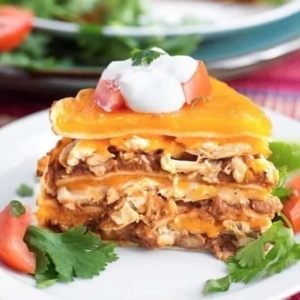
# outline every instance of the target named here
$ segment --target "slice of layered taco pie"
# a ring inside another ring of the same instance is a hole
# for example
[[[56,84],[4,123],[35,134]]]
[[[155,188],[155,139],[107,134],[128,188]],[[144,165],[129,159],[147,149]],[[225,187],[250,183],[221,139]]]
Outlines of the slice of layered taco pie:
[[[53,131],[62,138],[53,149],[38,162],[38,174],[41,178],[37,216],[39,224],[54,230],[63,231],[75,226],[84,225],[105,240],[114,241],[120,245],[138,245],[153,249],[167,247],[202,250],[209,249],[220,259],[225,259],[239,248],[259,236],[270,226],[275,213],[281,210],[280,200],[270,194],[278,179],[278,172],[267,158],[270,154],[268,144],[271,137],[271,122],[261,109],[248,99],[220,81],[209,77],[203,63],[186,56],[170,56],[158,48],[145,51],[133,51],[131,59],[111,63],[103,73],[96,89],[81,90],[75,98],[67,98],[54,102],[50,110],[50,119]]]

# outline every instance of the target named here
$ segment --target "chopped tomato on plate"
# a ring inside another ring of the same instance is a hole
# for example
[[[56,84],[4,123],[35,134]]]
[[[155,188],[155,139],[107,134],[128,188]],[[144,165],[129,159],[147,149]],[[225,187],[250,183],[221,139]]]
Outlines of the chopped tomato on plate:
[[[13,50],[18,47],[32,30],[34,17],[30,11],[20,8],[12,6],[6,5],[0,5],[0,52]]]
[[[300,231],[300,174],[286,184],[286,186],[293,189],[292,195],[289,200],[286,201],[283,205],[283,212],[290,222],[292,226],[295,233],[299,233]]]
[[[15,270],[26,273],[30,274],[34,274],[36,266],[36,258],[34,253],[30,252],[27,246],[23,240],[25,234],[27,229],[31,222],[31,213],[29,208],[25,208],[25,212],[21,215],[17,216],[13,214],[13,208],[10,203],[0,214],[0,260],[5,264]]]
[[[97,104],[106,111],[112,111],[126,107],[125,106],[125,102],[118,87],[117,82],[109,80],[104,80],[100,78],[94,93],[94,99]],[[205,66],[203,62],[199,61],[198,67],[191,79],[187,82],[182,84],[182,86],[185,96],[187,104],[192,104],[193,100],[201,97],[205,98],[211,96],[211,88],[210,79]]]

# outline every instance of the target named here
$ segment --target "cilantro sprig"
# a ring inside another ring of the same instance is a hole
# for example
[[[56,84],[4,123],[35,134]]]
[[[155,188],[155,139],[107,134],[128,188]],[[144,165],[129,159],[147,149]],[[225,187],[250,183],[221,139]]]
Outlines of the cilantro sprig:
[[[83,226],[71,229],[63,233],[55,233],[45,229],[35,226],[28,226],[24,240],[31,251],[36,253],[37,261],[37,265],[35,274],[35,278],[37,282],[37,287],[44,288],[52,285],[58,282],[69,282],[73,281],[75,277],[84,278],[91,278],[97,275],[104,270],[107,264],[117,260],[117,256],[115,252],[115,245],[111,243],[104,245],[97,235],[90,232]]]
[[[226,262],[228,274],[224,277],[217,279],[208,280],[205,284],[203,293],[207,295],[208,294],[227,291],[232,283],[241,282],[246,284],[256,279],[262,278],[273,275],[294,264],[300,259],[300,244],[295,242],[293,230],[285,227],[281,221],[277,221],[260,237],[246,246],[242,248],[232,257]]]
[[[11,215],[15,217],[18,217],[24,214],[25,214],[26,211],[24,206],[18,201],[16,200],[12,200],[10,203],[11,208],[10,212],[10,216]]]
[[[148,65],[156,59],[165,54],[165,53],[158,51],[154,49],[149,49],[143,50],[135,48],[131,52],[132,66]]]

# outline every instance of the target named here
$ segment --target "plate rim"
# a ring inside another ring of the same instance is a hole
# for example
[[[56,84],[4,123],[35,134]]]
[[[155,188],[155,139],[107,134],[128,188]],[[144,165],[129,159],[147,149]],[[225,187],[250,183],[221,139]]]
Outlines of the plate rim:
[[[148,37],[160,35],[167,36],[173,36],[197,34],[205,36],[209,36],[217,34],[225,34],[234,31],[246,29],[274,22],[299,12],[300,6],[300,0],[293,0],[277,7],[273,7],[269,10],[259,13],[259,15],[252,15],[237,22],[231,22],[224,25],[214,26],[202,24],[198,25],[182,25],[160,26],[144,26],[140,27],[134,26],[124,26],[120,27],[112,26],[102,26],[101,33],[106,36],[120,36],[143,37]],[[41,18],[35,18],[34,27],[39,30],[50,31],[60,34],[74,34],[78,31],[79,25],[75,23]]]

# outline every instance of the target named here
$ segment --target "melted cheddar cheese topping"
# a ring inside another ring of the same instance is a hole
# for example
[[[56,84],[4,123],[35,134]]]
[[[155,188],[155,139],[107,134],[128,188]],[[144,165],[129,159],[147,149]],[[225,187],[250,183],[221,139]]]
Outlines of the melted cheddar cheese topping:
[[[156,114],[138,113],[134,112],[129,109],[124,109],[112,112],[106,112],[97,105],[93,99],[94,89],[81,90],[75,98],[66,98],[53,103],[50,113],[50,118],[54,132],[62,136],[79,139],[100,139],[124,136],[125,135],[134,135],[144,134],[154,136],[165,135],[179,137],[226,138],[231,136],[240,137],[246,136],[259,138],[268,140],[271,136],[272,125],[269,119],[262,110],[249,99],[235,91],[227,85],[215,79],[211,79],[212,91],[212,95],[210,101],[198,101],[193,107],[186,105],[178,111],[166,114]]]

